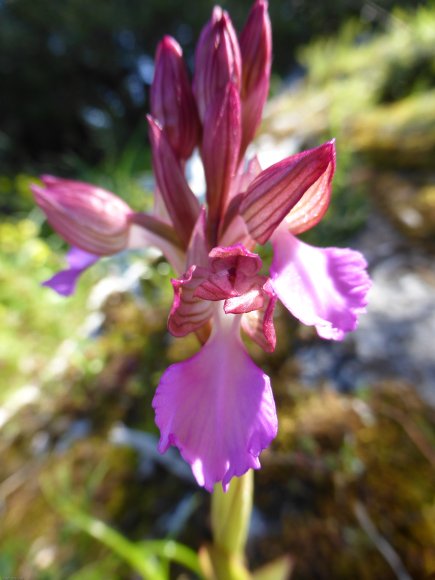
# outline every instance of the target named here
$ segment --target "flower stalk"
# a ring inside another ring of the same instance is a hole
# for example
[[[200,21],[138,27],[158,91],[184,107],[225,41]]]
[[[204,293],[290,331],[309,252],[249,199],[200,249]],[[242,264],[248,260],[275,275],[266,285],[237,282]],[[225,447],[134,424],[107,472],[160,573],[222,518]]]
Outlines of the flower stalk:
[[[249,526],[253,503],[253,492],[254,486],[253,471],[250,469],[247,473],[240,477],[234,477],[226,493],[218,486],[215,487],[212,496],[211,521],[214,543],[214,545],[230,555],[243,561],[243,557],[249,529]]]

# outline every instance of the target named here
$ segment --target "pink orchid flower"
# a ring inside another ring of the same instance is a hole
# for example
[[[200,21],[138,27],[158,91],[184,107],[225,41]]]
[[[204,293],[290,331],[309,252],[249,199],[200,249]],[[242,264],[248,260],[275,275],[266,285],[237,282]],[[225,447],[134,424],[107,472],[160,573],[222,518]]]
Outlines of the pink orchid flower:
[[[75,247],[68,256],[69,268],[45,283],[61,293],[70,295],[81,272],[98,259],[129,248],[152,244],[161,249],[178,276],[173,280],[174,298],[168,321],[169,332],[178,338],[195,332],[204,346],[193,357],[170,366],[161,378],[153,402],[161,437],[159,446],[161,453],[174,444],[191,467],[198,484],[211,491],[218,481],[226,489],[232,477],[260,467],[259,456],[277,434],[277,416],[269,378],[252,362],[242,341],[242,332],[268,352],[274,351],[276,339],[272,316],[277,298],[301,322],[315,327],[320,337],[339,341],[357,327],[358,317],[365,310],[370,282],[362,255],[350,249],[315,248],[294,237],[318,224],[330,203],[332,178],[335,170],[335,146],[333,141],[289,157],[262,171],[257,158],[245,162],[245,152],[259,124],[268,92],[271,60],[271,33],[266,0],[256,0],[239,41],[228,14],[217,7],[202,33],[196,51],[193,85],[189,81],[178,43],[166,36],[157,49],[155,77],[151,91],[151,114],[148,118],[156,185],[154,214],[136,213],[113,194],[87,184],[45,177],[42,186],[33,187],[35,198],[56,231]],[[200,150],[206,179],[205,206],[201,206],[185,178],[185,162],[195,147]],[[274,253],[269,275],[262,273],[262,262],[254,247],[270,241]]]

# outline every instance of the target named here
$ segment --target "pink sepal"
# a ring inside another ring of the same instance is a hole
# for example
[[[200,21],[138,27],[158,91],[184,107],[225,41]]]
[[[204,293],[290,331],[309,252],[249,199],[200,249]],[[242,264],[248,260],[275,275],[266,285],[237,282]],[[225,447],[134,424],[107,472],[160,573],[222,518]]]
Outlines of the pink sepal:
[[[333,140],[333,149],[330,161],[325,171],[313,185],[307,190],[299,201],[290,211],[284,220],[286,225],[290,232],[296,235],[307,231],[319,223],[324,216],[328,208],[331,199],[332,181],[335,172],[336,162],[335,145]]]
[[[255,247],[255,242],[251,237],[248,231],[245,223],[239,212],[240,205],[244,194],[252,181],[258,176],[261,171],[261,166],[257,156],[253,156],[247,164],[245,168],[239,170],[238,174],[232,185],[225,213],[224,218],[220,223],[219,238],[219,244],[222,246],[231,246],[240,243],[246,247],[251,248]]]
[[[291,156],[261,172],[248,188],[240,207],[240,212],[246,223],[251,235],[258,243],[263,244],[268,240],[277,227],[302,197],[325,173],[330,171],[330,165],[334,162],[335,150],[333,142],[328,142],[316,148]]]

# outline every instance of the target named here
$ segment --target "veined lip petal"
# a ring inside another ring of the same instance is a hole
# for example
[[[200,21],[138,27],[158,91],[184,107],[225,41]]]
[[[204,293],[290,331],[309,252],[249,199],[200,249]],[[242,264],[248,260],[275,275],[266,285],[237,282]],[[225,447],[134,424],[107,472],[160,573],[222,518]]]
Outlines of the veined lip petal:
[[[194,475],[198,483],[210,491],[220,481],[225,489],[233,476],[240,476],[250,468],[259,469],[258,455],[270,444],[277,432],[277,417],[269,379],[250,359],[240,340],[237,319],[233,317],[231,324],[223,327],[216,323],[213,335],[197,354],[185,361],[170,366],[162,377],[153,401],[153,407],[156,413],[156,421],[161,433],[159,449],[162,453],[171,445],[177,446],[184,459],[191,464]]]

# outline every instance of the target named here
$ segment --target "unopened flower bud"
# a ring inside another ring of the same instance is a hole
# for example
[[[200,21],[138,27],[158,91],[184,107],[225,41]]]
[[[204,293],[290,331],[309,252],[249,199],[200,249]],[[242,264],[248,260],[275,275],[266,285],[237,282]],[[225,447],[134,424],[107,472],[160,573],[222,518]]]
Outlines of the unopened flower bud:
[[[204,27],[199,40],[195,54],[195,73],[193,83],[193,89],[196,99],[201,120],[204,120],[207,108],[214,96],[231,82],[240,90],[241,74],[241,58],[239,45],[235,31],[228,13],[219,7],[215,7],[210,22]]]
[[[36,202],[46,215],[48,221],[55,231],[65,240],[72,245],[96,255],[112,255],[127,248],[130,228],[129,218],[132,214],[132,210],[125,202],[109,191],[87,183],[48,176],[42,176],[43,186],[33,185],[32,189]]]
[[[194,227],[200,212],[199,202],[191,190],[187,182],[179,160],[176,157],[174,152],[164,131],[160,125],[150,114],[148,118],[149,126],[149,134],[152,150],[153,168],[156,180],[156,184],[161,195],[172,223],[181,241],[187,247]]]
[[[209,232],[213,244],[217,243],[217,233],[220,219],[224,213],[231,185],[236,172],[241,138],[241,118],[239,93],[233,83],[228,83],[227,87],[220,91],[211,102],[208,108],[204,123],[204,134],[202,152],[207,188],[207,200],[209,208],[209,225],[215,230]]]
[[[252,8],[245,25],[240,35],[240,46],[242,61],[242,73],[241,96],[244,99],[253,92],[259,83],[263,83],[269,79],[271,64],[272,49],[271,26],[268,11],[268,4],[266,0],[257,0]]]
[[[183,160],[189,158],[199,139],[200,126],[195,102],[182,54],[181,46],[170,36],[165,36],[157,48],[154,79],[151,88],[150,96],[151,114],[161,125],[176,155]]]
[[[268,13],[268,5],[267,0],[257,0],[252,8],[245,25],[240,35],[240,46],[242,61],[242,80],[241,84],[242,120],[243,135],[242,139],[241,156],[245,151],[247,146],[252,140],[261,121],[263,108],[267,98],[269,87],[272,52],[272,46],[271,25]]]

